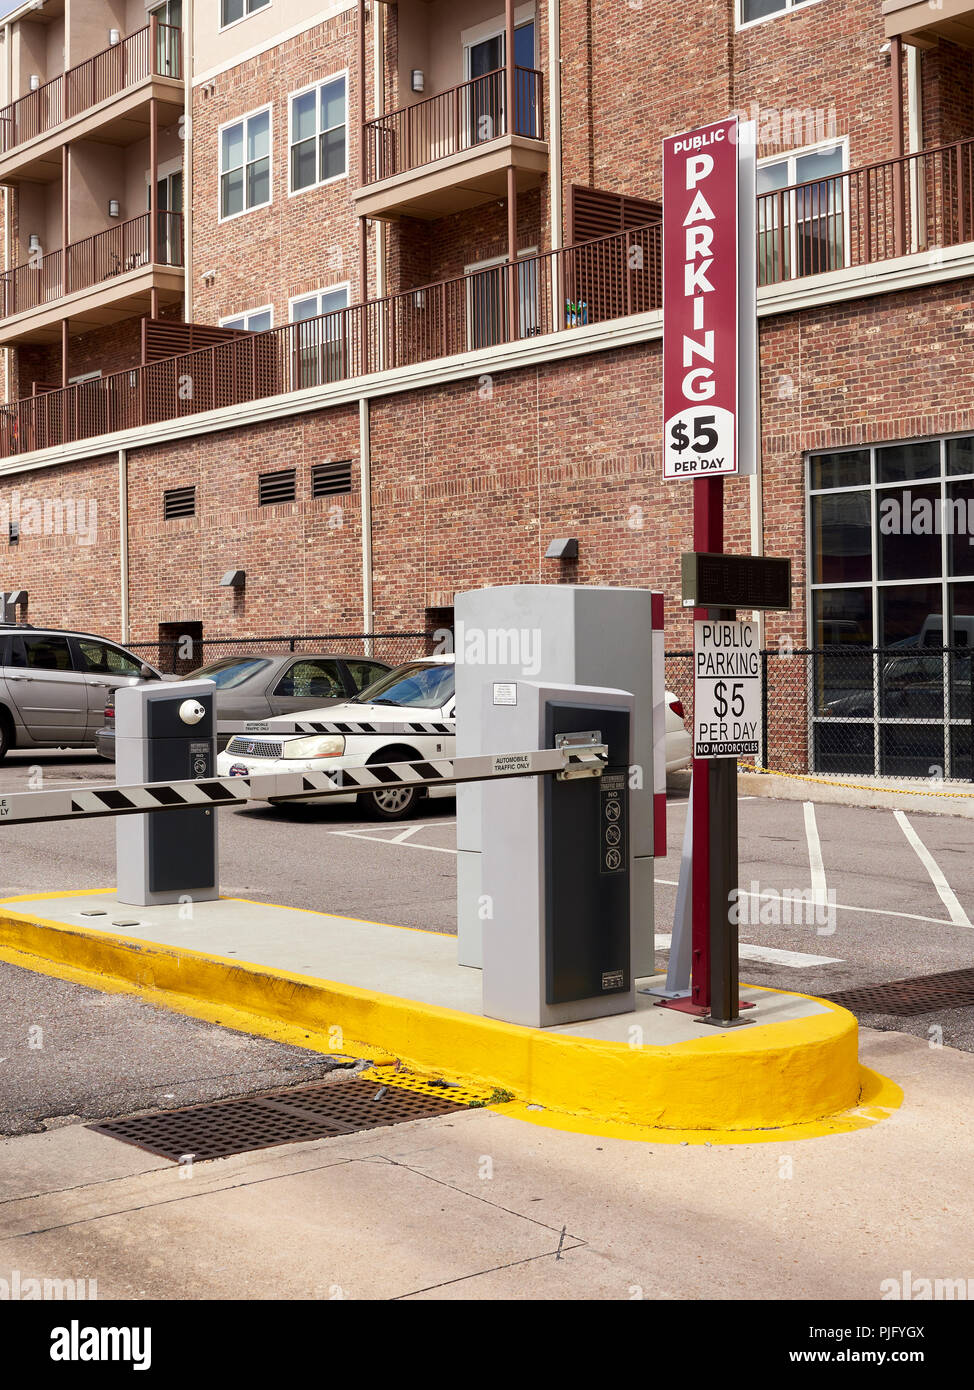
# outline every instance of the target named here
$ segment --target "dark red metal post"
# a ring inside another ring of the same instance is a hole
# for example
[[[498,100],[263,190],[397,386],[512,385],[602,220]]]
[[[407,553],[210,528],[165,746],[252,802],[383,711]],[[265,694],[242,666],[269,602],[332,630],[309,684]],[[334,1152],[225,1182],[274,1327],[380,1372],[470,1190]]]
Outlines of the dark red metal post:
[[[692,885],[691,892],[692,916],[692,976],[691,1005],[708,1008],[711,1001],[710,957],[710,796],[709,759],[694,759],[692,763],[693,805]],[[723,525],[723,478],[695,478],[693,486],[694,551],[700,553],[722,553],[724,548]],[[693,610],[694,621],[704,621],[711,615],[706,608]]]

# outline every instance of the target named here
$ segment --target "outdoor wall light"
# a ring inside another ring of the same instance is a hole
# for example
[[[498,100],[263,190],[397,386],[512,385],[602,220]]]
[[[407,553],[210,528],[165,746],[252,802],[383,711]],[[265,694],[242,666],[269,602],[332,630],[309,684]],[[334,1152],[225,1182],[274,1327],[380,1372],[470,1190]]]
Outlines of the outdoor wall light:
[[[36,74],[32,74],[29,80],[30,90],[34,91],[39,89],[41,85],[41,81],[40,76]]]
[[[110,218],[118,218],[120,215],[120,202],[116,199],[110,199],[108,206],[108,214]]]
[[[226,571],[220,581],[220,587],[225,587],[240,590],[244,590],[246,576],[244,570],[240,569]]]
[[[426,291],[421,289],[417,291],[413,294],[413,299],[414,307],[419,310],[424,310],[426,306]]]
[[[411,70],[411,90],[416,93],[422,93],[424,90],[424,71],[417,69]]]
[[[29,235],[28,246],[29,252],[39,252],[41,249],[41,241],[39,235],[35,233]]]
[[[120,30],[116,28],[109,29],[109,40],[110,46],[115,46],[119,44],[121,35],[120,34]]]
[[[577,560],[579,551],[577,538],[559,538],[551,540],[545,554],[545,558],[565,560]]]

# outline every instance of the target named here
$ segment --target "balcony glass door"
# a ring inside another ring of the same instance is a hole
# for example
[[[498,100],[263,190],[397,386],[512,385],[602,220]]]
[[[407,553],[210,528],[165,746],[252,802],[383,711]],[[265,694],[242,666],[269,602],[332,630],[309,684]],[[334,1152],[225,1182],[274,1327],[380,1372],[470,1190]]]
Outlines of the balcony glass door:
[[[168,265],[182,265],[180,225],[179,216],[183,210],[183,170],[178,170],[158,180],[157,189],[158,222],[157,251],[158,263]],[[148,260],[149,246],[145,246],[145,260]],[[125,269],[134,268],[126,263]]]
[[[515,336],[508,329],[509,307],[508,299],[509,271],[505,257],[468,268],[467,291],[467,348],[473,350],[508,341]],[[535,248],[521,253],[517,270],[518,323],[516,337],[521,338],[534,336],[539,332],[538,267]]]
[[[505,111],[505,32],[501,27],[496,33],[465,47],[464,69],[466,78],[472,85],[467,88],[466,117],[467,147],[493,139],[506,132]],[[533,79],[515,72],[515,132],[536,138],[538,124]],[[532,20],[515,28],[514,51],[515,67],[531,71],[535,64],[535,24]]]
[[[495,138],[503,132],[503,107],[504,89],[503,60],[504,37],[501,33],[467,48],[467,77],[471,85],[467,89],[467,110],[466,117],[467,133],[466,146],[469,147]]]

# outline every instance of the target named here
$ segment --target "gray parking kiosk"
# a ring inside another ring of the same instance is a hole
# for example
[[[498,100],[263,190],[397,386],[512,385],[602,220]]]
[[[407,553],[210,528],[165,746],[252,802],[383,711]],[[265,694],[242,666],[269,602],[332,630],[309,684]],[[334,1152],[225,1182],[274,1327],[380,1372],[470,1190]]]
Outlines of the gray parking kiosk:
[[[214,777],[216,762],[215,682],[208,680],[161,683],[155,682],[120,688],[115,699],[116,763],[119,784],[126,785]],[[216,808],[191,808],[118,818],[116,825],[118,902],[143,906],[178,902],[187,897],[199,902],[219,898]]]
[[[616,686],[632,692],[636,700],[633,728],[633,761],[642,771],[642,778],[631,788],[630,830],[636,903],[634,929],[640,973],[648,976],[654,970],[655,930],[653,915],[654,850],[654,707],[659,701],[659,719],[663,721],[663,689],[655,687],[652,648],[652,592],[648,589],[577,585],[529,584],[489,587],[456,594],[456,659],[457,755],[496,753],[507,747],[505,731],[477,719],[483,682],[502,684],[528,680],[593,687]],[[478,908],[481,893],[481,786],[458,787],[457,826],[458,961],[465,966],[481,966],[483,927]]]
[[[604,743],[607,755],[553,777],[530,777],[482,783],[480,915],[483,927],[483,1008],[486,1016],[527,1026],[543,1027],[631,1011],[634,1007],[635,956],[633,942],[635,885],[629,803],[635,699],[628,691],[520,681],[506,683],[498,693],[491,682],[483,690],[482,717],[489,745],[512,750],[500,759],[517,759],[518,751]]]

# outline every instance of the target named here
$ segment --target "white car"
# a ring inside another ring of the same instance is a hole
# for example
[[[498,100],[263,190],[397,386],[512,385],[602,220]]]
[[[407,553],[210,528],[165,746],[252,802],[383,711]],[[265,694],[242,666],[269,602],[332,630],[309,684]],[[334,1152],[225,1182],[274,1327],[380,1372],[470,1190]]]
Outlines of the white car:
[[[375,764],[455,756],[455,708],[453,656],[441,656],[414,660],[380,677],[354,700],[319,710],[304,710],[297,718],[285,716],[268,719],[231,737],[218,762],[218,776],[309,771],[328,771]],[[398,787],[321,798],[331,803],[354,803],[358,798],[377,819],[397,820],[415,813],[420,797],[455,797],[454,784],[426,788]],[[683,726],[679,702],[667,692],[666,756],[668,772],[689,763],[689,738]]]

